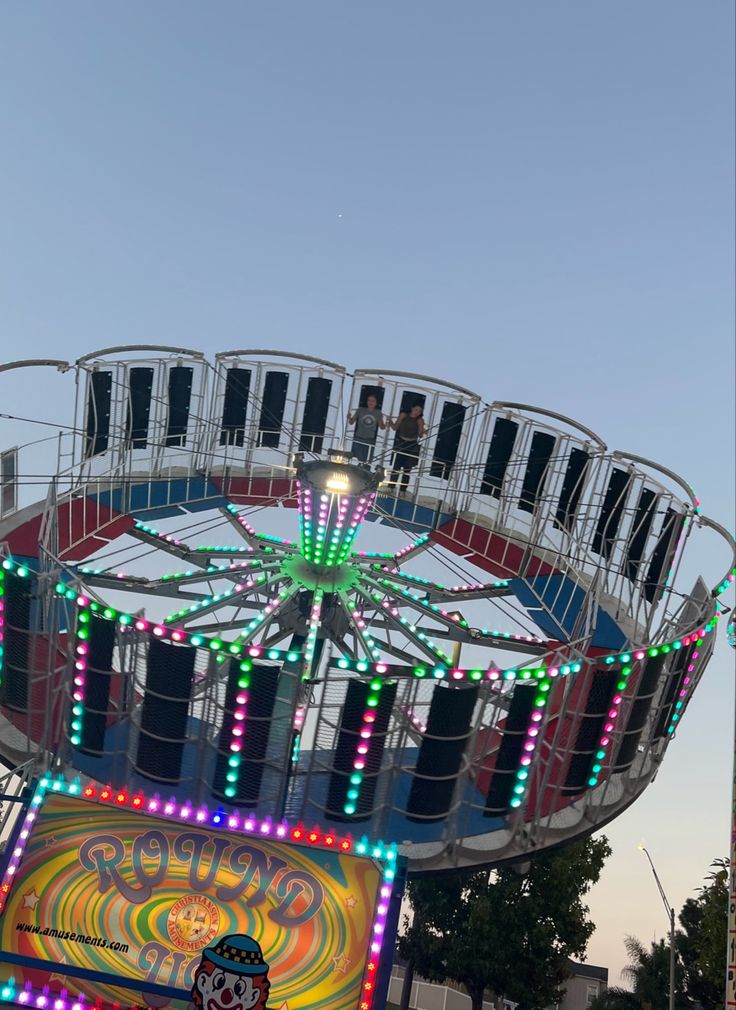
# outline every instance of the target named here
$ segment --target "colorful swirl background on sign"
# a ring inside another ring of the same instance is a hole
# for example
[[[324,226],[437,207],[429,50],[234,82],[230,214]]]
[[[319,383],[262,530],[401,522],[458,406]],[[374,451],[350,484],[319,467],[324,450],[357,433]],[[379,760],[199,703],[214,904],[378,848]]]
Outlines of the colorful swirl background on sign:
[[[217,936],[245,932],[257,939],[270,966],[271,1006],[288,1005],[289,1010],[351,1010],[358,1005],[362,975],[370,947],[372,920],[381,881],[380,871],[370,859],[222,832],[195,825],[180,826],[129,810],[106,808],[84,800],[51,794],[41,807],[0,922],[1,949],[36,958],[58,965],[67,964],[109,973],[121,980],[149,981],[188,990],[202,951],[181,949],[170,937],[171,908],[185,895],[210,900],[217,908]],[[101,891],[101,873],[82,866],[79,848],[104,834],[125,848],[117,870],[125,884],[139,892],[132,901],[109,879]],[[149,854],[142,857],[137,875],[132,864],[132,842],[153,830],[164,837],[169,849],[168,869],[146,900],[142,900],[141,883],[153,878],[161,863]],[[284,861],[264,891],[263,881],[269,874],[252,874],[240,898],[223,901],[223,888],[237,889],[246,880],[251,860],[244,848],[234,870],[228,858],[240,845],[256,850],[264,866]],[[63,983],[70,990],[85,992],[93,999],[130,1003],[130,992],[65,976]],[[197,867],[197,887],[191,887],[189,862],[174,851],[175,842],[185,832],[207,840]],[[18,923],[104,938],[109,946],[93,946],[66,939],[18,931]],[[313,891],[301,884],[312,876],[325,893],[321,905],[307,921],[290,926],[287,919],[307,911]],[[39,977],[23,969],[5,967],[17,978]],[[128,952],[110,950],[110,943],[128,944]],[[219,866],[213,871],[213,853],[220,853]],[[202,948],[213,940],[202,939]]]

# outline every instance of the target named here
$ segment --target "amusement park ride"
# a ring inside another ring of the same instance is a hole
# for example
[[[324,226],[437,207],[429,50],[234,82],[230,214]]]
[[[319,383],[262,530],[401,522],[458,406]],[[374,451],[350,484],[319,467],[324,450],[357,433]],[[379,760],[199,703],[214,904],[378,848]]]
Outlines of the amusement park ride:
[[[67,362],[19,362],[0,369],[0,382],[18,380],[21,368],[56,366],[60,393],[75,404],[45,499],[17,502],[13,477],[25,464],[7,452],[0,529],[4,649],[0,690],[0,755],[23,802],[24,817],[7,820],[11,840],[0,902],[15,905],[0,917],[2,999],[42,1006],[90,1001],[180,1000],[192,977],[176,953],[199,954],[228,916],[196,874],[246,836],[266,849],[238,856],[253,886],[231,931],[278,925],[288,934],[315,903],[318,885],[285,878],[319,865],[348,890],[321,904],[309,956],[301,949],[298,971],[265,930],[277,1006],[380,1006],[403,876],[517,860],[592,832],[630,806],[654,777],[713,650],[720,596],[734,580],[733,539],[702,512],[690,485],[662,465],[607,447],[596,434],[561,414],[519,403],[493,402],[448,382],[407,373],[344,367],[304,355],[258,350],[221,353],[210,363],[199,352],[144,346],[107,349]],[[107,945],[86,962],[57,936],[47,957],[66,966],[44,987],[40,950],[19,946],[19,908],[39,896],[17,878],[43,869],[42,848],[77,818],[79,843],[67,872],[88,872],[79,901],[113,891],[130,903],[149,879],[164,889],[177,857],[189,883],[171,889],[156,952],[124,965]],[[371,397],[385,419],[422,405],[427,430],[406,487],[392,482],[397,436],[387,425],[359,452],[345,419]],[[692,575],[698,540],[714,531],[726,540],[725,574],[709,581]],[[84,836],[111,816],[121,818],[133,847],[128,877],[122,847],[93,848]],[[340,925],[362,887],[364,928]],[[200,921],[200,943],[178,925],[187,908]],[[307,987],[282,983],[288,962],[290,978],[316,971]],[[205,850],[190,825],[212,829]],[[136,856],[136,824],[148,832]],[[331,959],[320,975],[320,945]],[[363,954],[345,953],[354,940]]]

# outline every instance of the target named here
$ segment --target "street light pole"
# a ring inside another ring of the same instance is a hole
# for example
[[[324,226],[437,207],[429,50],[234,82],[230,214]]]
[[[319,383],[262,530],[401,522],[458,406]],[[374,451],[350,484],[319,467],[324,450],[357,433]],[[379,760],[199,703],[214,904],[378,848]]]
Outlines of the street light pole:
[[[669,902],[665,893],[651,857],[647,849],[643,845],[639,845],[640,850],[644,852],[649,862],[655,881],[669,918],[669,937],[670,943],[669,966],[669,1010],[675,1010],[675,911]]]

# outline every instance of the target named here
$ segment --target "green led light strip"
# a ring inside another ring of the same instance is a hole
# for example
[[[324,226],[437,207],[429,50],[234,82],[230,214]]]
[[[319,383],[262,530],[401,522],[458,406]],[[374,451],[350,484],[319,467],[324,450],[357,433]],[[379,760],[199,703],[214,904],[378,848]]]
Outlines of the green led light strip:
[[[235,656],[242,655],[294,662],[302,658],[302,653],[292,650],[287,651],[256,646],[246,646],[159,624],[100,604],[61,583],[57,583],[54,592],[79,606],[87,606],[99,616],[173,641],[217,651],[223,651]],[[502,670],[495,667],[483,668],[454,668],[446,656],[446,662],[432,666],[418,664],[413,667],[340,659],[336,664],[339,668],[372,675],[385,673],[390,670],[393,677],[401,676],[430,677],[435,679],[504,680],[528,679],[527,675],[564,676],[580,672],[582,664],[578,662],[555,666],[514,667]],[[595,663],[616,663],[629,664],[633,658],[638,660],[679,649],[715,630],[719,617],[716,613],[708,623],[689,635],[658,646],[627,653],[619,653],[594,658]],[[10,562],[3,562],[3,568],[28,575],[28,569]]]
[[[321,612],[324,596],[324,591],[320,588],[314,589],[308,632],[306,643],[304,657],[304,664],[302,674],[302,681],[308,680],[311,676],[312,668],[316,647],[317,637],[317,633],[321,623]]]
[[[538,681],[537,688],[522,750],[522,755],[516,774],[512,797],[509,804],[512,809],[518,809],[522,804],[528,789],[528,783],[531,765],[539,743],[544,713],[549,698],[552,681],[544,676]]]
[[[243,740],[247,728],[246,723],[247,707],[249,698],[248,693],[251,683],[252,662],[245,660],[239,664],[237,687],[229,747],[228,768],[226,775],[227,784],[224,790],[225,795],[231,799],[237,796],[240,777],[241,755]]]
[[[606,757],[611,745],[612,736],[615,731],[618,715],[623,698],[623,692],[627,689],[628,683],[633,667],[627,663],[621,667],[619,680],[616,685],[616,693],[612,696],[611,706],[606,717],[603,734],[600,738],[587,785],[592,788],[598,784]]]
[[[370,749],[370,743],[375,722],[375,710],[379,704],[383,681],[374,678],[370,683],[358,737],[353,763],[353,770],[350,776],[349,783],[343,810],[346,815],[350,816],[356,813],[363,781],[365,767]]]
[[[89,626],[91,618],[91,608],[81,607],[77,611],[77,623],[75,639],[75,650],[71,713],[69,738],[73,746],[81,746],[84,727],[86,692],[87,659],[89,634]]]

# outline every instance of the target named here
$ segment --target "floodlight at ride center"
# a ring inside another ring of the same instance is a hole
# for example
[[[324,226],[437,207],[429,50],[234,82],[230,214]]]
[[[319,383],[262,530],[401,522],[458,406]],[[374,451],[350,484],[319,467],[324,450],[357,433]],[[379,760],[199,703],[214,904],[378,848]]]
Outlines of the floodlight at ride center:
[[[350,463],[348,454],[332,451],[326,460],[305,461],[300,454],[295,457],[301,552],[305,561],[319,571],[338,567],[348,559],[356,536],[366,514],[376,499],[377,489],[384,476],[382,467],[372,471],[367,467]]]

